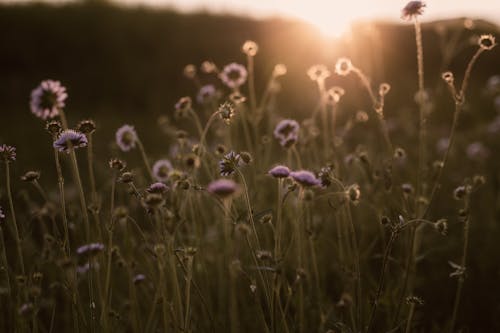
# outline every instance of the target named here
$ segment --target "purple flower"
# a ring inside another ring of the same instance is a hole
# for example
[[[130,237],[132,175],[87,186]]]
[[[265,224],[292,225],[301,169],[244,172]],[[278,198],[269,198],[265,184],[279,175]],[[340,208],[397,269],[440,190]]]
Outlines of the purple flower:
[[[90,256],[95,255],[104,250],[105,246],[101,243],[91,243],[79,247],[78,249],[77,247],[76,253],[83,256],[88,255]]]
[[[248,75],[246,68],[242,65],[233,62],[225,66],[219,76],[223,83],[229,87],[229,88],[236,89],[245,83]]]
[[[275,128],[274,132],[274,136],[280,141],[281,146],[288,148],[289,147],[296,143],[298,139],[298,135],[300,127],[297,121],[290,119],[285,119],[280,121]]]
[[[222,198],[222,199],[227,198],[238,193],[239,191],[239,187],[234,181],[227,179],[220,179],[213,181],[208,185],[207,190],[209,192],[218,196]]]
[[[166,159],[163,159],[156,161],[152,169],[153,174],[156,178],[160,182],[168,180],[169,174],[172,171],[173,167],[170,161]]]
[[[76,272],[79,274],[83,274],[87,273],[90,269],[90,264],[91,263],[87,262],[84,264],[76,267]],[[98,262],[94,262],[93,264],[92,262],[92,267],[94,270],[98,270],[99,268],[99,264]]]
[[[421,1],[411,1],[407,3],[407,4],[402,10],[401,14],[401,18],[408,21],[418,16],[423,14],[423,11],[426,6],[425,2]]]
[[[168,186],[163,183],[159,182],[156,182],[152,184],[145,190],[149,193],[152,193],[163,194],[167,192],[169,188],[168,187]]]
[[[223,176],[229,176],[234,173],[236,168],[242,164],[241,158],[239,154],[238,154],[233,151],[231,151],[222,158],[223,159],[219,161],[219,166],[220,174]]]
[[[5,145],[7,144],[4,144],[0,145],[0,157],[6,162],[15,161],[16,159],[16,148],[11,146]]]
[[[312,172],[305,170],[301,170],[299,171],[295,171],[290,173],[290,177],[295,181],[304,187],[316,186],[321,184],[321,181],[318,179],[316,177]]]
[[[59,81],[47,80],[41,82],[39,86],[34,89],[31,93],[31,98],[30,105],[32,113],[44,120],[58,116],[60,111],[65,105],[65,101],[68,96],[65,87],[61,85]]]
[[[70,147],[75,148],[86,147],[88,142],[87,138],[84,134],[74,130],[64,130],[59,136],[53,143],[53,147],[57,149],[61,152],[65,152],[69,153]]]
[[[216,96],[216,89],[214,85],[210,84],[201,87],[197,95],[197,99],[198,103],[202,104],[206,104],[212,101]]]
[[[290,173],[290,169],[288,167],[281,165],[279,165],[274,167],[268,171],[268,174],[276,178],[284,178],[288,177]]]
[[[138,137],[136,132],[133,126],[128,125],[124,125],[118,129],[116,133],[116,142],[122,151],[126,152],[131,150],[131,149],[135,148]]]
[[[134,284],[137,284],[145,280],[146,278],[144,274],[138,274],[134,276],[133,281]]]

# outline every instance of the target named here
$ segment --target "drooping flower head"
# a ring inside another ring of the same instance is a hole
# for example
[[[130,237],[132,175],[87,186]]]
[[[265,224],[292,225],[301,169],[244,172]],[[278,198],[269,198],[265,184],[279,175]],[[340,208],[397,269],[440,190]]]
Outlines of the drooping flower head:
[[[231,151],[222,158],[219,162],[219,170],[221,175],[224,176],[229,176],[234,173],[236,168],[242,164],[241,156],[233,151]]]
[[[124,125],[118,129],[116,133],[116,142],[120,149],[125,152],[130,151],[131,149],[135,148],[138,137],[136,132],[133,126],[128,125]]]
[[[157,180],[161,182],[164,181],[168,180],[170,171],[172,171],[173,167],[170,161],[166,159],[162,159],[157,161],[156,161],[152,168],[153,174]]]
[[[411,1],[407,3],[407,4],[402,10],[401,14],[401,18],[405,20],[409,21],[418,16],[423,14],[424,9],[426,6],[425,2],[421,1]]]
[[[168,187],[168,186],[163,183],[159,182],[156,182],[152,184],[146,189],[146,192],[150,193],[163,194],[167,192],[169,188]]]
[[[86,147],[88,143],[86,136],[82,133],[74,130],[68,129],[70,130],[64,130],[54,142],[53,147],[57,149],[61,152],[69,152],[71,148],[77,148]]]
[[[30,107],[33,114],[44,120],[58,116],[60,111],[65,105],[65,101],[68,96],[66,92],[66,88],[58,81],[50,80],[46,80],[41,82],[39,86],[34,89],[31,93]]]
[[[12,146],[9,146],[5,144],[1,144],[3,145],[0,145],[0,157],[5,161],[3,162],[8,162],[15,161],[16,159],[16,148]]]
[[[228,198],[239,193],[239,186],[234,181],[227,179],[219,179],[214,181],[213,181],[208,185],[207,190],[209,192],[218,196],[223,199]]]
[[[298,139],[298,135],[300,127],[297,121],[290,119],[285,119],[280,121],[275,128],[274,132],[274,136],[280,141],[281,146],[288,148],[289,147],[296,143]]]
[[[276,178],[284,178],[288,177],[290,173],[290,169],[287,167],[283,165],[277,165],[268,171],[268,174]]]
[[[239,64],[233,62],[225,66],[219,76],[223,83],[230,88],[234,89],[238,88],[245,83],[247,79],[248,73],[246,69],[243,65]]]
[[[199,104],[207,104],[214,100],[216,98],[217,92],[215,86],[211,84],[209,84],[201,87],[197,95],[196,99]]]
[[[316,177],[312,172],[305,170],[299,170],[301,171],[296,171],[290,172],[290,176],[293,180],[299,184],[304,187],[309,187],[316,186],[321,184],[321,181],[318,179]]]

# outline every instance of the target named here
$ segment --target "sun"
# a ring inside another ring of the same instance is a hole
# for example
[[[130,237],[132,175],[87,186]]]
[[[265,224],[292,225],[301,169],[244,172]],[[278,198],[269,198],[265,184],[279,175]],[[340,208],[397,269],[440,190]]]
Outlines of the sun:
[[[318,11],[309,10],[297,14],[297,17],[311,24],[317,28],[323,35],[327,37],[336,38],[340,37],[349,31],[351,24],[353,20],[351,17],[342,15],[333,15],[328,11]]]

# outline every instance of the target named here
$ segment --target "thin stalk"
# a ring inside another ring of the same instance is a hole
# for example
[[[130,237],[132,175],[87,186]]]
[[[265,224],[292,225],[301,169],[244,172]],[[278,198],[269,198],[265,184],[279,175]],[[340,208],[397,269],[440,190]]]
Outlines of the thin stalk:
[[[148,174],[151,180],[154,181],[154,176],[153,176],[151,167],[145,151],[145,149],[142,142],[139,138],[137,138],[137,142],[141,155],[142,158],[146,168],[147,168]]]
[[[18,258],[21,272],[24,277],[25,271],[24,260],[23,256],[20,236],[17,224],[16,215],[14,207],[12,194],[11,190],[10,171],[10,163],[6,160],[5,166],[6,174],[5,172],[6,180],[6,187],[9,205],[12,221],[16,246],[18,254]]]
[[[70,249],[69,232],[67,216],[66,211],[66,206],[64,186],[64,178],[62,172],[61,164],[60,163],[59,154],[56,148],[54,148],[54,155],[55,161],[58,180],[58,184],[60,197],[61,213],[63,221],[64,233],[64,239],[63,248],[65,252],[68,257],[70,256]]]
[[[191,284],[193,269],[192,271],[193,265],[193,259],[194,259],[192,255],[189,255],[187,259],[188,261],[187,265],[186,278],[185,299],[186,308],[185,312],[184,325],[184,331],[186,332],[190,332],[189,325],[190,310],[191,304]]]
[[[410,333],[411,331],[411,326],[414,314],[416,304],[413,301],[410,306],[410,308],[409,312],[406,326],[405,333]]]
[[[250,104],[251,110],[253,115],[255,115],[257,105],[256,104],[256,97],[254,73],[254,57],[251,55],[247,55],[248,78],[249,90]]]
[[[200,119],[197,113],[192,109],[191,110],[190,108],[189,113],[192,117],[194,119],[195,125],[197,129],[198,133],[200,137],[200,139],[203,134],[203,130]]]
[[[260,242],[255,225],[252,208],[249,195],[248,188],[245,178],[243,174],[240,170],[240,169],[236,167],[235,169],[243,183],[244,187],[245,200],[246,202],[249,218],[252,228],[253,233],[254,233],[257,244],[257,246],[258,250],[262,249],[260,243]]]
[[[205,147],[204,147],[206,139],[207,134],[210,127],[220,113],[220,111],[217,111],[213,113],[208,120],[204,128],[200,138],[200,149],[198,155],[201,155],[202,152]]]

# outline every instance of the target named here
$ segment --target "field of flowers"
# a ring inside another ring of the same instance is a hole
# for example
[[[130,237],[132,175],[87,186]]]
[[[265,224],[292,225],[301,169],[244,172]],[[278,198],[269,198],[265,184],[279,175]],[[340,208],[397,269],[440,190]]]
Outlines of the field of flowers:
[[[242,41],[240,61],[222,64],[209,60],[179,68],[186,82],[196,88],[196,94],[179,96],[170,114],[161,116],[149,130],[108,114],[107,128],[100,128],[100,119],[77,118],[66,105],[72,99],[63,81],[45,78],[25,97],[32,115],[47,134],[26,139],[45,143],[44,160],[29,160],[29,152],[17,150],[6,132],[0,134],[0,304],[0,332],[364,332],[494,332],[500,330],[500,305],[498,255],[500,192],[499,162],[496,152],[500,130],[500,68],[487,68],[488,81],[475,82],[475,71],[489,64],[480,60],[492,53],[499,54],[493,30],[471,36],[465,66],[456,71],[425,72],[426,50],[419,21],[426,4],[411,0],[402,10],[402,19],[414,26],[413,41],[416,52],[411,61],[417,64],[413,80],[419,83],[405,96],[393,97],[393,91],[406,82],[375,82],[361,65],[349,57],[337,57],[332,66],[311,63],[301,82],[312,87],[315,96],[307,112],[294,115],[280,105],[284,79],[289,71],[287,64],[276,64],[262,81],[255,78],[261,50],[255,41]],[[402,98],[416,116],[385,116],[389,105],[394,109]],[[497,113],[487,121],[475,114],[485,105]],[[453,64],[453,51],[442,54],[445,65]],[[440,77],[440,84],[427,87],[428,77]],[[364,110],[352,107],[356,99],[371,107]],[[47,169],[28,169],[39,164]],[[451,117],[434,116],[441,111]],[[30,165],[19,165],[20,157]]]

